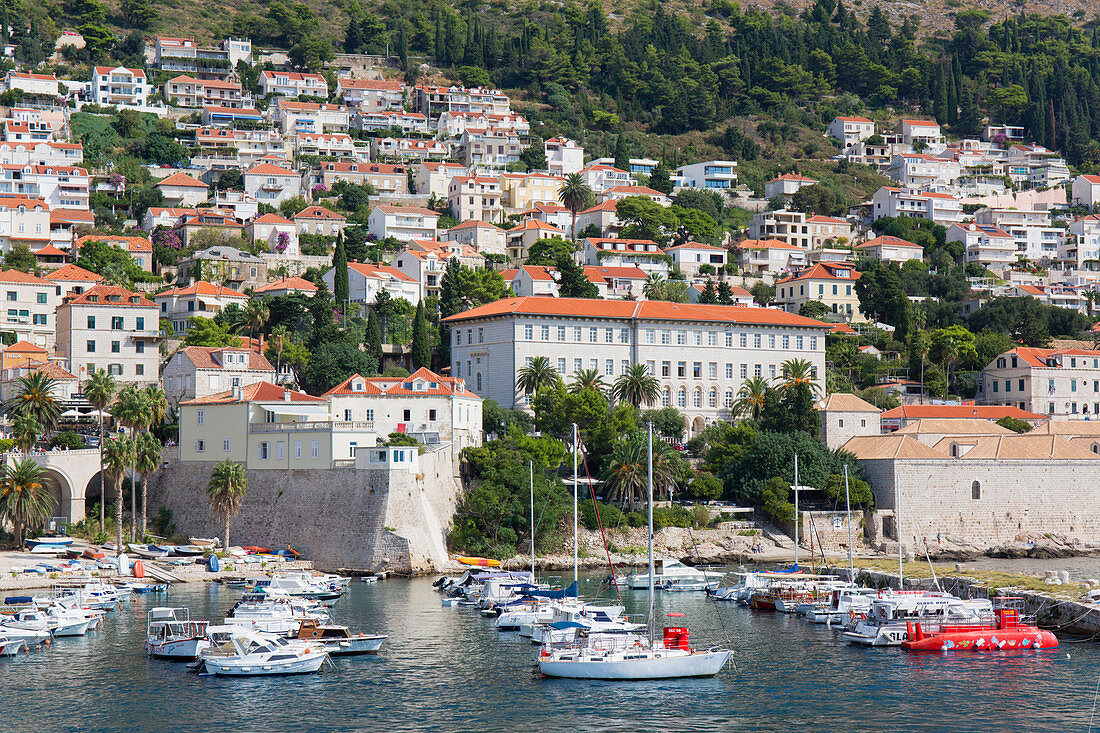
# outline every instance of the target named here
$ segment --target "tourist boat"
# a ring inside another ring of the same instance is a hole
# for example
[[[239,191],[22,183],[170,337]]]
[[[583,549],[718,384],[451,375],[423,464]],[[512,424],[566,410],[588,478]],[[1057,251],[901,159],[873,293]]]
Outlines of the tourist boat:
[[[226,676],[248,676],[281,675],[316,673],[328,657],[328,651],[320,644],[301,646],[235,626],[208,627],[211,645],[200,651],[197,670],[208,674]]]
[[[914,622],[920,622],[926,634],[938,633],[941,624],[956,625],[965,622],[992,621],[992,603],[987,599],[963,600],[945,593],[930,591],[891,591],[880,592],[879,597],[872,600],[871,609],[865,618],[857,616],[843,634],[843,638],[854,643],[873,646],[899,646],[909,638],[909,632]]]
[[[701,591],[711,580],[716,580],[715,573],[708,574],[702,570],[688,566],[676,559],[656,559],[655,566],[654,585],[659,588],[663,587],[666,583],[693,583],[702,584]],[[625,577],[625,585],[632,590],[643,590],[648,588],[650,574],[646,573],[633,573]]]
[[[634,639],[627,645],[608,644],[605,637],[598,635],[594,638],[579,630],[581,637],[574,643],[546,646],[540,650],[537,666],[543,676],[564,678],[624,680],[684,678],[714,676],[728,663],[732,651],[721,649],[698,651],[690,646],[688,629],[681,626],[666,627],[660,640],[654,639],[653,622],[654,590],[657,573],[653,557],[653,502],[652,423],[648,432],[648,528],[649,566],[647,576],[649,603],[649,627],[647,637]],[[680,618],[685,615],[678,612],[668,616]]]
[[[351,634],[346,626],[321,624],[314,620],[302,620],[296,639],[300,641],[315,641],[324,646],[331,656],[344,656],[366,654],[377,654],[387,637],[383,635]]]
[[[158,658],[180,661],[192,661],[197,659],[201,651],[211,645],[206,636],[208,621],[191,621],[188,608],[154,607],[147,612],[147,631],[145,647],[149,655]]]
[[[939,623],[935,631],[926,632],[923,621],[907,622],[907,640],[900,643],[903,649],[913,652],[1022,650],[1056,648],[1059,643],[1057,637],[1050,631],[1039,629],[1034,622],[1034,617],[1021,616],[1022,599],[1001,597],[995,599],[994,618]]]

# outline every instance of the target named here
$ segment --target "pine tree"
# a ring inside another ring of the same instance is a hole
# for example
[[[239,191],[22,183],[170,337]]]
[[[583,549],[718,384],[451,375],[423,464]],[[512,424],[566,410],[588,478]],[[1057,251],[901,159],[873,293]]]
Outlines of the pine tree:
[[[718,301],[714,280],[708,279],[700,294],[698,301],[701,304],[716,304]]]
[[[574,298],[599,298],[598,288],[588,279],[583,268],[569,256],[561,256],[556,262],[558,273],[559,296]]]
[[[343,313],[350,298],[350,291],[349,274],[343,232],[338,233],[333,259],[334,274],[333,279],[333,293],[336,305]]]
[[[431,351],[429,325],[425,310],[423,300],[417,304],[414,318],[411,349],[411,354],[414,368],[431,368]]]

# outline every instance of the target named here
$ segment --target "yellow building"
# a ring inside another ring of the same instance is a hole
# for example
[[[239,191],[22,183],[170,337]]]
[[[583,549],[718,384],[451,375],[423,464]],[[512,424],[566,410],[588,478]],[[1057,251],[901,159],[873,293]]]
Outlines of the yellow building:
[[[818,301],[827,306],[833,315],[832,320],[851,322],[866,322],[866,318],[859,308],[859,300],[855,290],[855,284],[861,274],[851,265],[843,263],[819,263],[776,282],[776,303],[790,313],[799,313],[802,305],[810,301]]]
[[[502,201],[505,214],[517,214],[530,209],[539,204],[559,204],[559,190],[564,182],[563,178],[540,173],[520,174],[505,173],[499,176]]]

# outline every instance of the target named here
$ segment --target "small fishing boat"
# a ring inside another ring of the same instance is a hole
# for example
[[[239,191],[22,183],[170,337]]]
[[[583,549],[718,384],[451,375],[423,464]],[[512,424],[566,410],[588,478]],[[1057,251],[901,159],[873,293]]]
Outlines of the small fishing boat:
[[[197,659],[201,651],[210,646],[207,636],[208,621],[191,621],[188,608],[155,607],[147,613],[147,634],[145,647],[149,654],[154,657],[179,661],[192,661]]]
[[[244,578],[226,578],[221,581],[228,587],[246,587],[249,583],[248,579]]]
[[[907,640],[901,643],[902,648],[911,652],[1029,650],[1056,648],[1060,642],[1052,632],[1040,629],[1035,625],[1034,617],[1021,616],[1023,602],[1021,598],[1007,597],[995,598],[994,617],[938,624],[934,631],[926,632],[921,621],[907,623]]]
[[[212,548],[220,545],[221,543],[219,538],[211,538],[189,537],[189,544],[203,548]]]
[[[148,559],[157,559],[167,557],[169,554],[168,550],[155,545],[129,544],[129,551],[137,556]]]
[[[170,555],[174,557],[190,557],[199,556],[204,553],[204,548],[191,544],[193,545],[183,545],[161,546],[170,551]]]
[[[263,547],[257,546],[244,546],[241,548],[251,554],[270,554],[271,552],[270,548]]]
[[[10,635],[17,630],[43,632],[50,636],[62,637],[69,636],[82,636],[87,632],[92,620],[81,616],[56,615],[52,616],[43,611],[35,610],[20,610],[12,617],[0,622],[0,635]]]
[[[22,638],[0,636],[0,657],[5,656],[15,656],[22,648],[26,647],[26,641]]]
[[[328,657],[328,651],[320,644],[308,644],[304,646],[268,636],[234,626],[221,626],[208,628],[211,646],[200,652],[197,671],[208,674],[226,676],[254,676],[304,674],[317,672]]]
[[[87,559],[95,561],[100,561],[106,559],[106,553],[102,550],[90,547],[89,547],[82,550],[81,556]]]
[[[31,548],[31,552],[35,552],[36,548],[43,547],[52,548],[52,551],[64,552],[62,551],[74,542],[74,538],[63,536],[46,536],[27,540],[26,541],[27,546]]]
[[[321,624],[314,620],[302,620],[297,637],[298,641],[315,641],[323,645],[331,656],[345,656],[365,654],[377,654],[387,637],[383,635],[351,634],[348,627],[328,624]]]

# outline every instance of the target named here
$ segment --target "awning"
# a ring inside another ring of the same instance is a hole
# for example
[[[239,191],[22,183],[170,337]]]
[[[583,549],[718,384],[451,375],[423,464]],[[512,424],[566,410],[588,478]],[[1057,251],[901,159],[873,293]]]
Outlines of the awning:
[[[263,408],[278,415],[293,416],[323,416],[328,417],[328,405],[314,404],[278,403],[276,404],[264,404]]]

